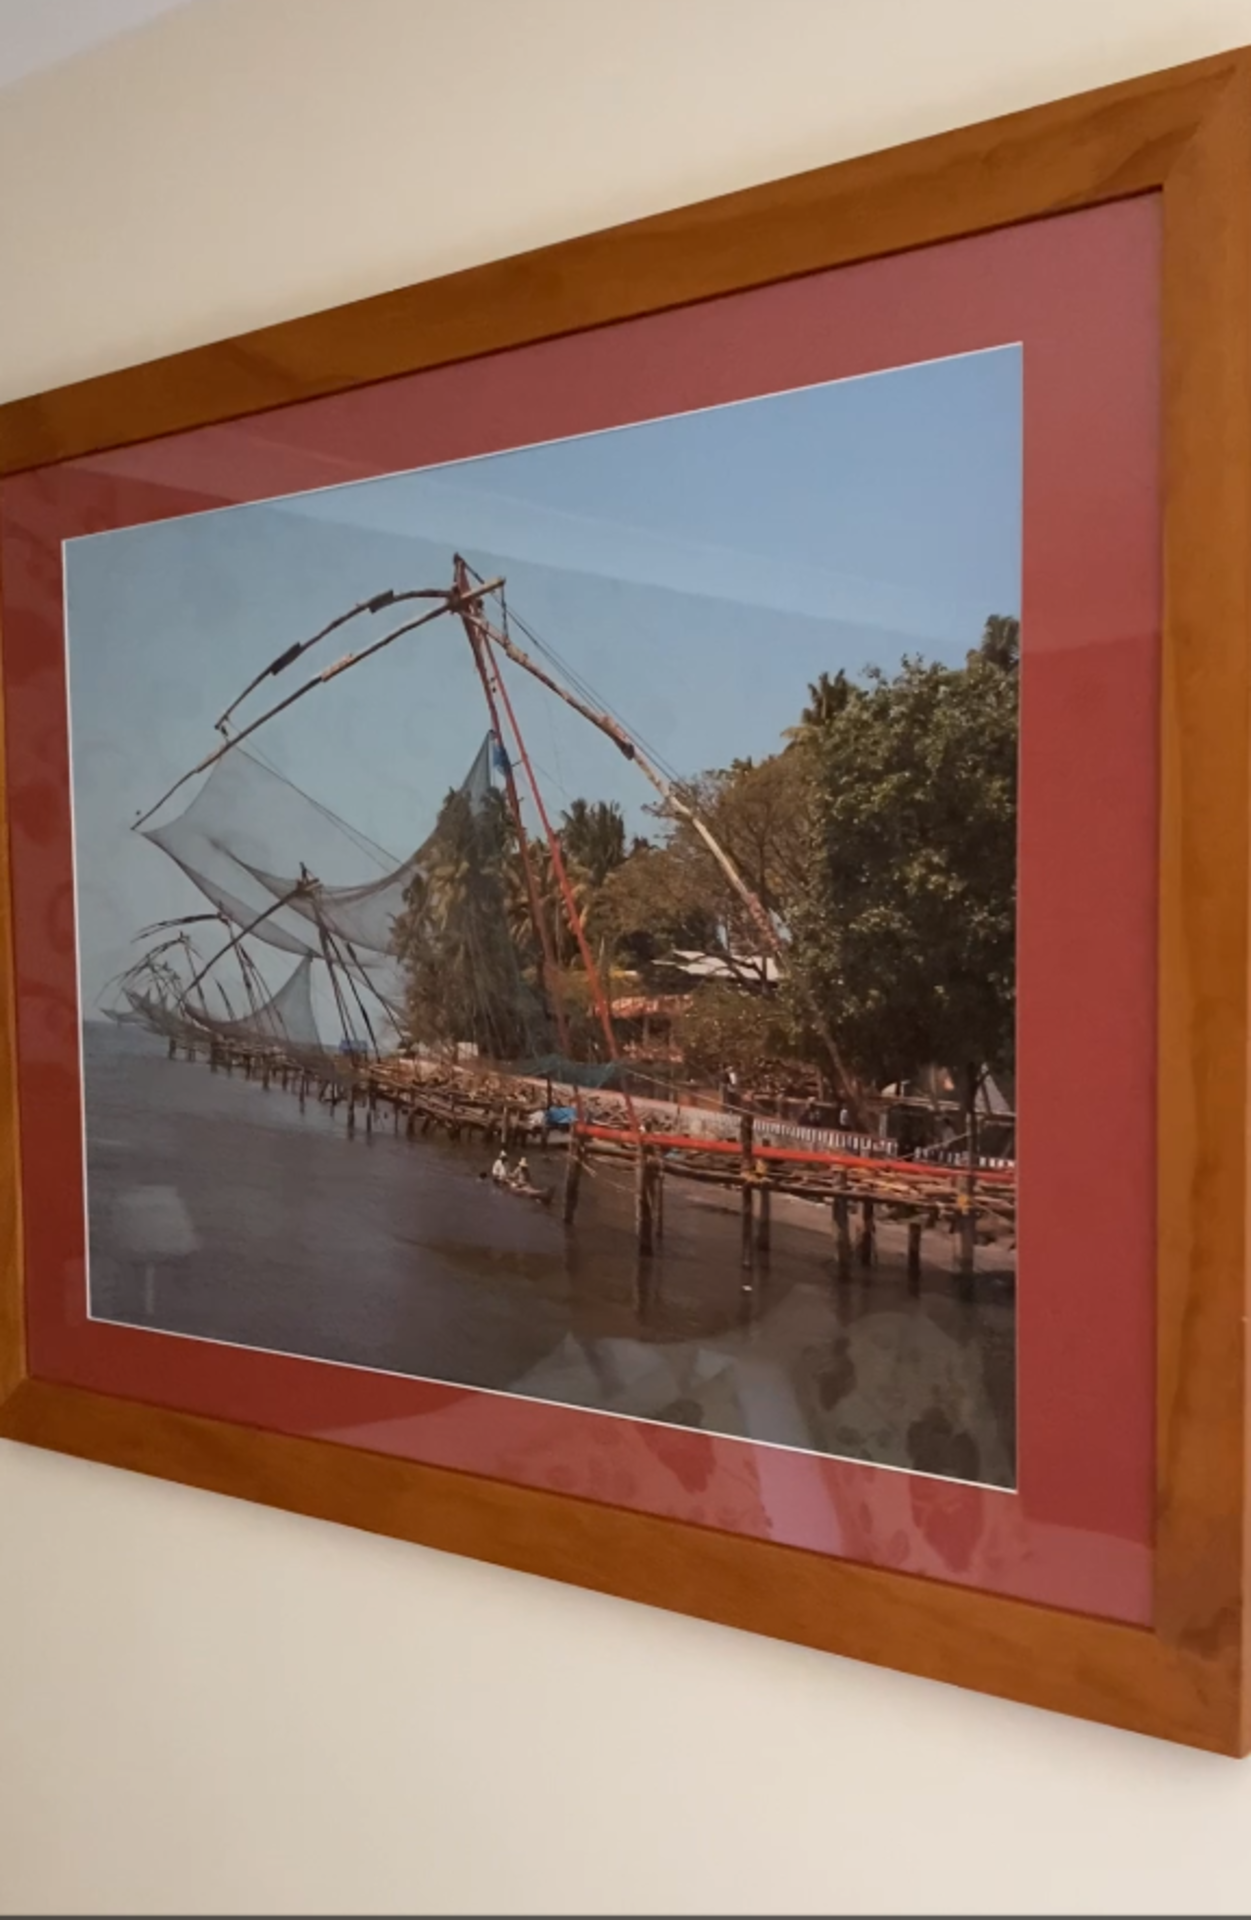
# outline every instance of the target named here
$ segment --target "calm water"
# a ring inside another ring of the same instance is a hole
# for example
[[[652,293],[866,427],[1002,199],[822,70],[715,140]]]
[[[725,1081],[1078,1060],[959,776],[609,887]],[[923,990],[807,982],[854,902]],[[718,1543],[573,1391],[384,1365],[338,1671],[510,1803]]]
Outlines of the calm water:
[[[168,1061],[162,1041],[94,1023],[85,1029],[92,1306],[95,1316],[251,1346],[526,1394],[997,1484],[1014,1481],[1014,1312],[1010,1288],[986,1265],[973,1300],[958,1300],[938,1237],[918,1296],[909,1295],[895,1234],[886,1229],[872,1277],[837,1281],[828,1214],[800,1202],[775,1202],[772,1253],[747,1286],[740,1266],[737,1197],[669,1182],[662,1252],[642,1263],[633,1245],[631,1176],[603,1167],[584,1178],[576,1226],[484,1184],[485,1149],[392,1137],[389,1118],[351,1140],[325,1109],[195,1063]],[[563,1154],[529,1155],[538,1185],[563,1178]]]

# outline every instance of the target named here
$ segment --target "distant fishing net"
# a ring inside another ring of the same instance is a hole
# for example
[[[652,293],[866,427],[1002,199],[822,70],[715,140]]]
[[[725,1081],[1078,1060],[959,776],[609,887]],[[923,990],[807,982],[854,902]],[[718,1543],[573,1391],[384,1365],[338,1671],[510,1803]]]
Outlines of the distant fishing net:
[[[144,829],[145,837],[164,850],[215,906],[237,925],[251,927],[251,937],[287,952],[323,956],[325,934],[370,962],[392,958],[395,924],[405,906],[405,895],[430,851],[430,840],[401,863],[241,746],[222,757],[188,807],[169,823]],[[459,790],[474,807],[490,792],[490,740],[484,742]],[[299,893],[306,875],[319,883],[315,893]]]
[[[298,1057],[378,1050],[379,1028],[408,1033],[432,1049],[459,1048],[499,1061],[550,1049],[553,1035],[533,956],[527,949],[515,834],[491,776],[501,750],[488,733],[462,782],[446,796],[434,826],[413,854],[401,862],[241,746],[224,754],[188,806],[175,819],[143,831],[181,870],[240,937],[298,957],[296,971],[267,1000],[250,991],[247,1012],[211,1010],[204,993],[216,984],[212,969],[195,994],[172,1006],[167,995],[143,995],[130,1011],[154,1029],[178,1039],[198,1030],[284,1048]],[[329,1047],[319,1032],[313,993],[314,969],[320,966],[319,983],[335,1004],[344,1039]]]
[[[189,1009],[188,1023],[221,1039],[253,1042],[282,1049],[297,1058],[319,1056],[323,1049],[314,1011],[311,990],[313,959],[307,955],[283,985],[247,1015],[232,1019],[215,1017],[203,1007]]]

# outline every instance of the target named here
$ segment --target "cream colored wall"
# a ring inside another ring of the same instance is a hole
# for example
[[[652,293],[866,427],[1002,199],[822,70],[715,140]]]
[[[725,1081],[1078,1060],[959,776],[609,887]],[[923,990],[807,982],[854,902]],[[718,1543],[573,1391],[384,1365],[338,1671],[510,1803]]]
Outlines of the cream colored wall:
[[[0,1912],[1247,1911],[1251,1900],[1251,1762],[1242,1768],[469,1564],[13,1447],[0,1447]],[[0,96],[0,395],[13,395],[519,248],[1251,39],[1249,0],[707,0],[196,0],[184,13]]]

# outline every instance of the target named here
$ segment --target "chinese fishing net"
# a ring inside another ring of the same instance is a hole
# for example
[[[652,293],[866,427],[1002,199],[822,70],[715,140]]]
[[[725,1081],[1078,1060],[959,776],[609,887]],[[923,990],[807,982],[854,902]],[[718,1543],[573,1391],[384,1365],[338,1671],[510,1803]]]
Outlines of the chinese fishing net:
[[[526,894],[516,838],[504,800],[492,781],[501,764],[501,748],[488,733],[461,784],[445,796],[432,830],[402,863],[242,746],[223,755],[188,806],[171,821],[143,829],[224,918],[240,945],[254,941],[293,957],[298,964],[284,986],[237,1018],[210,1013],[202,993],[172,1012],[146,998],[134,1011],[164,1033],[180,1021],[230,1037],[274,1043],[298,1055],[385,1050],[405,1035],[436,1050],[453,1047],[500,1063],[543,1056],[554,1041],[526,910]],[[320,1035],[313,990],[316,979],[320,1005],[331,1000],[343,1037],[331,1046]]]

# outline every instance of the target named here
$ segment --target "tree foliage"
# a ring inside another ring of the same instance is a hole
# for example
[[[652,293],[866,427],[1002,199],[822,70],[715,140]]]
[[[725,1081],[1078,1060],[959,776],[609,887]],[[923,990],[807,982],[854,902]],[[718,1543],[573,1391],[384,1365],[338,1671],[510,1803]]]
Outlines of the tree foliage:
[[[735,966],[761,959],[761,933],[746,905],[693,825],[680,811],[654,810],[667,829],[663,842],[638,848],[609,878],[600,903],[603,926],[638,967],[655,971],[676,948],[716,954]],[[761,761],[737,761],[725,770],[709,771],[683,784],[679,796],[702,820],[768,913],[783,926],[803,885],[805,851],[802,824],[809,804],[807,771],[802,754],[789,750]],[[744,964],[744,982],[756,984],[760,972]]]
[[[627,856],[626,824],[620,807],[616,802],[590,801],[578,797],[563,814],[560,837],[565,858],[578,867],[592,887],[601,888],[610,874],[624,863]]]
[[[409,884],[393,941],[407,979],[406,1007],[410,1039],[429,1044],[473,1043],[490,1056],[507,1059],[532,1050],[542,1037],[543,1009],[533,983],[534,957],[530,925],[518,926],[514,897],[515,835],[502,797],[494,793],[477,802],[462,790],[452,790],[443,802],[424,868]]]
[[[859,1071],[880,1085],[940,1062],[956,1073],[967,1098],[981,1070],[1010,1071],[1014,1052],[1016,847],[1019,633],[1014,621],[988,621],[983,644],[959,670],[908,658],[894,677],[878,671],[824,723],[810,744],[813,788],[807,879],[795,924],[795,982],[823,1012]]]
[[[679,1021],[678,1036],[687,1067],[713,1078],[733,1066],[749,1084],[767,1068],[786,1058],[793,1049],[794,1038],[783,1006],[771,995],[748,993],[733,985],[712,982],[695,993]]]

